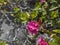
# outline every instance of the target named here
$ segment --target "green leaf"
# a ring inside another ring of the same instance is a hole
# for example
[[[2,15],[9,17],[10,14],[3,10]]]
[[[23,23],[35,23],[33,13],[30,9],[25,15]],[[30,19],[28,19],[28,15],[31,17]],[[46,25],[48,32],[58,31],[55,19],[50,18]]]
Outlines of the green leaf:
[[[14,12],[18,12],[20,9],[21,8],[15,7],[14,10]]]
[[[29,14],[28,16],[26,12],[20,12],[22,13],[18,13],[17,17],[19,17],[17,18],[24,22],[28,22],[27,21],[29,17]]]
[[[53,31],[53,32],[60,33],[60,29],[56,29],[54,30]]]
[[[32,13],[30,15],[32,19],[36,17],[37,17],[38,13],[38,11],[32,11]]]
[[[48,43],[51,45],[57,45],[57,43],[53,42]]]
[[[47,13],[44,7],[42,7],[42,15],[46,15]]]
[[[52,3],[57,1],[55,0],[51,0]]]
[[[40,7],[41,9],[41,3],[39,2],[37,2],[35,8],[33,9],[38,10],[39,10]]]
[[[53,19],[57,17],[58,17],[58,10],[54,11],[52,11],[51,14],[51,19]]]
[[[60,25],[60,18],[57,23]]]
[[[45,1],[44,8],[48,8],[48,3],[46,2]]]
[[[20,20],[27,20],[28,17],[27,17],[26,13],[22,13],[20,18],[22,19]]]

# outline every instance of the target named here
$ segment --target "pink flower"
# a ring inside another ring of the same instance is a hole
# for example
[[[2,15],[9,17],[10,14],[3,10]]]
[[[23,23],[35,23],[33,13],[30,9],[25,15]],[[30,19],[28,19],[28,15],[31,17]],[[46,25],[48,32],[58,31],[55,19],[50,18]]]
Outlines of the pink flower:
[[[40,0],[41,3],[44,3],[46,1],[44,0]]]
[[[41,37],[37,40],[38,44],[39,45],[48,45],[48,42],[45,41],[43,37]]]
[[[37,34],[38,33],[39,23],[39,22],[34,21],[30,21],[30,23],[29,21],[26,27],[26,28],[29,32],[33,34]]]

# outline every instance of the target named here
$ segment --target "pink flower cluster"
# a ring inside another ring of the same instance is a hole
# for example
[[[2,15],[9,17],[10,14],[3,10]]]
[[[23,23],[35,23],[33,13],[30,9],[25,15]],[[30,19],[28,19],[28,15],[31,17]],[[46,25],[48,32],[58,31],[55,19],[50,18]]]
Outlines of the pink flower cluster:
[[[41,3],[43,3],[47,0],[40,0]]]
[[[43,37],[41,37],[37,40],[38,44],[39,45],[49,45],[48,42],[45,41]]]
[[[30,21],[30,23],[29,21],[26,27],[26,28],[29,32],[33,34],[37,34],[38,33],[39,23],[39,22],[34,21]]]

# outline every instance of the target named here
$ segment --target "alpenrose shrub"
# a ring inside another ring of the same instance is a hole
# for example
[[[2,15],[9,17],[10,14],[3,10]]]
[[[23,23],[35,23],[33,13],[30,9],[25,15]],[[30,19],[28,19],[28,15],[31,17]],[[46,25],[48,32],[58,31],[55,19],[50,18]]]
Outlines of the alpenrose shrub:
[[[48,45],[50,44],[46,41],[45,40],[43,36],[40,36],[37,40],[37,45]]]
[[[34,34],[38,34],[38,28],[40,27],[41,23],[40,19],[38,22],[31,20],[33,21],[29,21],[26,27],[26,29],[27,29],[29,33]]]

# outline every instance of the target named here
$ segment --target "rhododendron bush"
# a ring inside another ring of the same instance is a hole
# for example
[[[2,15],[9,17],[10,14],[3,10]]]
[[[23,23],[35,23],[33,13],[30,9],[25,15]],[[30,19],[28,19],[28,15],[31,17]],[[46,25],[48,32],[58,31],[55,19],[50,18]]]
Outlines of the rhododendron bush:
[[[60,45],[60,1],[58,0],[0,0],[0,45]]]

